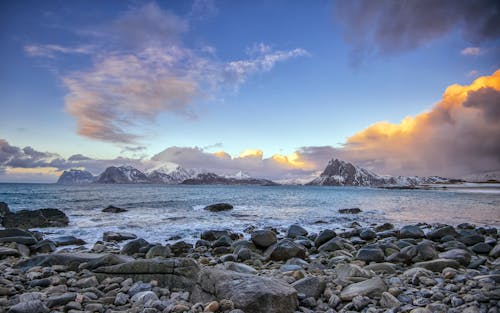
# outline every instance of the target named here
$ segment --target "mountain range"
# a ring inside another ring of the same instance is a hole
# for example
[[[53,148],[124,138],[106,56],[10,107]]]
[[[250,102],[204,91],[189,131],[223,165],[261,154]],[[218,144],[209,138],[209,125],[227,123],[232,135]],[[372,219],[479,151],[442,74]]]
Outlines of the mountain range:
[[[167,163],[143,172],[131,166],[111,166],[107,168],[99,176],[93,176],[89,171],[74,169],[64,171],[56,183],[61,184],[84,184],[93,183],[116,184],[174,184],[197,185],[219,184],[226,185],[277,185],[281,184],[331,186],[355,186],[378,187],[409,187],[434,184],[460,182],[462,180],[456,180],[435,176],[424,177],[416,176],[395,176],[379,175],[369,170],[339,159],[332,159],[319,176],[313,179],[282,179],[277,182],[261,178],[254,178],[241,171],[231,175],[222,175],[199,169],[186,169],[174,163]],[[496,179],[498,175],[485,175],[490,181],[492,177]],[[474,176],[476,182],[482,179]]]

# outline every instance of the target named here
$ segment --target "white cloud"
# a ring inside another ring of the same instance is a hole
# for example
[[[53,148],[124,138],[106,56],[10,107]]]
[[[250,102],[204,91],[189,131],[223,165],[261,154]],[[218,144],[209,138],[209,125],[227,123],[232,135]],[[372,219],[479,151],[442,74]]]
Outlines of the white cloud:
[[[462,55],[470,56],[471,55],[476,56],[481,54],[482,52],[482,50],[478,47],[468,47],[464,49],[461,52]]]

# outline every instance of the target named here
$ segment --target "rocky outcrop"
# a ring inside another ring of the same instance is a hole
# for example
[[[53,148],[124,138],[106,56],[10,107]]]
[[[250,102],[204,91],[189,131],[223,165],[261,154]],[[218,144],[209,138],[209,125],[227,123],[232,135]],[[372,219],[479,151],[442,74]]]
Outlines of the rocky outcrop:
[[[226,203],[218,203],[210,205],[209,205],[203,208],[204,210],[212,212],[216,212],[232,210],[233,209],[233,205]]]
[[[184,180],[181,184],[190,185],[251,185],[267,185],[265,186],[279,185],[272,181],[264,179],[250,178],[242,178],[226,177],[218,175],[214,173],[200,173],[196,177]]]
[[[59,178],[57,182],[59,184],[88,184],[94,182],[95,178],[90,172],[83,170],[73,169],[69,169],[71,170],[64,171]]]
[[[130,166],[122,166],[118,167],[112,166],[107,168],[104,172],[97,177],[96,181],[97,183],[114,184],[120,184],[143,183],[150,183],[149,179],[144,173],[137,169]]]
[[[306,185],[345,186],[380,186],[386,184],[386,182],[383,178],[368,170],[338,159],[332,159],[328,164],[320,176]]]
[[[9,228],[19,228],[26,229],[33,228],[56,227],[63,227],[69,224],[69,219],[64,212],[58,209],[50,208],[45,209],[31,210],[23,210],[16,212],[10,212],[4,215],[2,219],[2,226]]]

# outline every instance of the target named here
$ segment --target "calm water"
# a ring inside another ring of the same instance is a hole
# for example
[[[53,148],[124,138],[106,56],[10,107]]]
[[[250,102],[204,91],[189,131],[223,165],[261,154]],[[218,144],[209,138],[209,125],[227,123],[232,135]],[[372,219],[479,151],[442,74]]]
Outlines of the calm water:
[[[44,229],[53,235],[72,234],[91,242],[102,238],[102,232],[109,230],[128,231],[152,241],[162,242],[175,234],[194,239],[205,229],[228,229],[242,230],[249,226],[270,226],[285,227],[296,222],[313,231],[329,227],[343,228],[354,220],[366,224],[388,221],[397,224],[420,222],[457,224],[467,222],[483,225],[500,226],[500,193],[458,189],[445,191],[413,190],[390,190],[366,188],[282,186],[271,187],[251,186],[181,186],[159,185],[103,185],[65,186],[53,184],[0,184],[0,201],[7,202],[12,210],[52,207],[62,209],[70,217],[70,226],[62,229]],[[234,211],[213,213],[202,210],[203,206],[217,202],[228,202],[235,206]],[[110,204],[129,209],[129,212],[118,214],[102,213],[101,209]],[[359,206],[364,212],[355,216],[338,214],[337,209]]]

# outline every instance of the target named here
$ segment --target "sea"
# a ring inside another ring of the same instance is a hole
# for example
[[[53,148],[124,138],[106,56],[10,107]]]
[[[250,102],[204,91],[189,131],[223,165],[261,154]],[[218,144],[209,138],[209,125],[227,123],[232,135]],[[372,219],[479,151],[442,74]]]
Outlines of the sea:
[[[498,184],[446,187],[430,190],[392,190],[375,188],[311,186],[233,186],[211,185],[205,186],[132,184],[128,185],[99,185],[17,184],[0,183],[0,201],[6,202],[13,211],[25,209],[56,208],[63,210],[69,217],[70,223],[68,227],[39,229],[49,238],[67,235],[72,235],[91,243],[101,240],[104,231],[130,232],[151,242],[166,243],[180,238],[193,243],[205,229],[227,229],[241,232],[252,227],[259,228],[274,227],[281,231],[296,222],[311,232],[329,228],[341,231],[356,222],[363,226],[389,222],[398,226],[419,223],[443,223],[453,225],[467,223],[500,228],[500,188]],[[206,206],[222,202],[231,203],[234,210],[222,212],[210,212],[202,209]],[[123,213],[104,213],[100,211],[109,205],[128,209]],[[337,211],[343,208],[359,208],[363,211],[358,214],[341,214]]]

